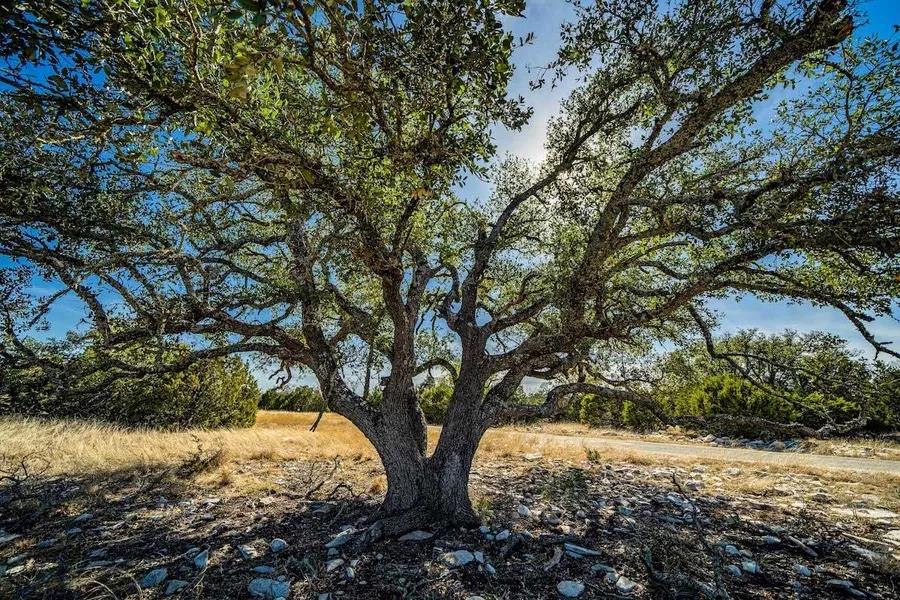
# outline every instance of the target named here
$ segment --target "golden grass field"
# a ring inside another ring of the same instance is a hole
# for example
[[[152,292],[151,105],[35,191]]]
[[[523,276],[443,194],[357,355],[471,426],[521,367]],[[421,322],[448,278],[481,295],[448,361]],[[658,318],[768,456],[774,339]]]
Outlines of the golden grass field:
[[[308,431],[316,413],[299,413],[275,411],[259,411],[255,426],[247,429],[197,430],[170,432],[145,429],[128,429],[109,424],[82,421],[46,420],[13,417],[0,419],[0,454],[9,458],[37,455],[49,460],[52,473],[84,474],[110,472],[125,469],[150,468],[180,460],[195,452],[199,445],[206,449],[221,450],[228,459],[237,463],[255,459],[284,460],[311,457],[330,457],[377,458],[375,450],[360,432],[344,418],[334,414],[325,414],[316,432]],[[479,451],[483,455],[506,455],[537,452],[560,458],[583,459],[585,454],[582,449],[566,445],[522,439],[514,430],[498,430],[487,435]],[[439,434],[439,429],[429,428],[429,444],[433,446]]]
[[[325,414],[317,432],[307,431],[316,414],[272,411],[259,411],[255,427],[245,429],[207,431],[197,430],[173,432],[127,429],[113,425],[79,421],[52,421],[9,417],[0,419],[0,458],[14,462],[23,458],[36,457],[46,464],[48,474],[86,476],[100,476],[128,471],[150,473],[176,465],[200,451],[216,453],[215,472],[198,482],[230,487],[234,494],[263,487],[272,470],[265,468],[246,469],[241,466],[255,462],[273,467],[286,461],[308,458],[338,458],[367,463],[377,470],[378,462],[374,449],[358,430],[343,418],[333,414]],[[544,460],[578,463],[588,460],[618,463],[690,468],[702,465],[715,473],[733,465],[716,458],[658,456],[612,447],[587,451],[582,446],[532,434],[549,433],[590,436],[599,434],[578,425],[549,424],[539,427],[494,429],[486,433],[475,462],[501,458],[520,458],[530,454],[540,454]],[[851,498],[855,495],[868,494],[883,498],[886,506],[900,506],[900,478],[890,475],[823,470],[811,467],[741,463],[743,475],[739,477],[723,477],[726,489],[739,493],[764,494],[786,476],[800,476],[817,479]],[[433,446],[439,434],[438,428],[429,428],[429,443]]]

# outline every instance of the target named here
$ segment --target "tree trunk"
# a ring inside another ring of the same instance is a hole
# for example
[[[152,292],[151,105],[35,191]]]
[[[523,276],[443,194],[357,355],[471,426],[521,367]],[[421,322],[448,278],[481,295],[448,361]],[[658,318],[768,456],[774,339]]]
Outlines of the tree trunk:
[[[374,524],[367,538],[372,540],[388,536],[395,536],[416,529],[438,526],[460,526],[471,527],[478,524],[479,520],[472,507],[468,490],[468,477],[474,451],[469,456],[457,454],[446,460],[437,460],[433,457],[421,461],[390,458],[382,458],[388,481],[388,488],[383,504],[374,519]]]
[[[470,526],[477,521],[468,493],[468,478],[472,457],[458,454],[445,461],[438,461],[433,458],[426,459],[419,463],[408,460],[383,459],[388,482],[387,492],[379,513],[381,517],[401,516],[405,513],[411,511],[421,512],[428,515],[431,521],[437,524],[460,525]]]
[[[410,421],[388,419],[372,441],[377,449],[387,476],[387,492],[383,503],[375,518],[377,527],[369,538],[379,538],[433,525],[465,526],[470,527],[478,524],[479,520],[472,507],[468,487],[469,475],[475,453],[483,432],[477,421],[463,418],[478,404],[474,403],[450,419],[444,427],[434,454],[430,457],[425,457],[424,430],[421,444],[414,431],[406,429]]]

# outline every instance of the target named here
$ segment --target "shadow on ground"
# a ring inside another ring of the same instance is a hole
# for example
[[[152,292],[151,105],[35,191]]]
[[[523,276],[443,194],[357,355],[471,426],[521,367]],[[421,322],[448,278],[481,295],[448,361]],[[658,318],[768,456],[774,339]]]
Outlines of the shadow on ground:
[[[320,462],[290,461],[279,464],[268,489],[238,494],[195,484],[197,474],[215,467],[215,458],[197,457],[177,467],[105,474],[98,478],[45,478],[5,485],[0,493],[0,598],[70,599],[79,598],[251,598],[248,587],[255,578],[286,583],[290,598],[370,599],[389,598],[560,598],[559,584],[585,598],[851,598],[893,598],[898,582],[896,563],[886,556],[860,552],[859,541],[885,523],[835,522],[823,513],[756,499],[697,493],[703,473],[682,473],[684,484],[670,469],[589,463],[576,467],[560,462],[526,462],[514,459],[480,463],[473,473],[472,488],[486,525],[480,530],[436,530],[430,538],[417,541],[388,540],[357,550],[352,543],[329,550],[325,545],[344,529],[358,524],[376,508],[378,499],[349,485],[371,475],[372,465],[348,464],[334,469]],[[141,590],[140,582],[156,569],[160,582]],[[450,565],[446,553],[467,550],[455,556],[466,565]],[[261,461],[241,467],[269,471],[272,466]],[[278,585],[268,591],[274,600]]]

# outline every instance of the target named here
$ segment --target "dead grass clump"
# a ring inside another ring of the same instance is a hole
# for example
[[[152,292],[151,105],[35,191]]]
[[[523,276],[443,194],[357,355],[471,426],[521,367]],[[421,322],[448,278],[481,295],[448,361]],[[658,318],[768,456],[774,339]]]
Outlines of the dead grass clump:
[[[259,460],[273,462],[278,462],[287,458],[287,457],[279,448],[262,448],[248,457],[252,460]]]
[[[488,431],[480,445],[476,459],[494,457],[508,458],[521,457],[527,455],[539,455],[543,457],[565,460],[580,461],[585,460],[585,450],[583,446],[569,443],[561,443],[551,438],[543,439],[535,439],[529,436],[524,436],[515,431],[503,429]]]
[[[196,450],[183,460],[178,471],[179,475],[183,477],[194,477],[198,475],[218,470],[230,463],[229,452],[226,448],[220,446],[210,449],[206,449],[201,440],[195,436],[192,436],[197,445]]]
[[[236,478],[234,470],[230,466],[226,466],[219,469],[218,472],[216,481],[219,487],[227,487],[235,483]]]

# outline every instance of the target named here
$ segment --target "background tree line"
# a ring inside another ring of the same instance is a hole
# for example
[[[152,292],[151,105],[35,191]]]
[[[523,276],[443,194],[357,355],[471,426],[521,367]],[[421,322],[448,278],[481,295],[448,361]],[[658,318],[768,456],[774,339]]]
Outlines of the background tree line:
[[[751,418],[743,425],[731,423],[729,433],[758,437],[770,434],[753,419],[782,423],[795,423],[811,428],[863,418],[860,430],[876,433],[900,430],[900,365],[867,360],[838,337],[823,332],[766,334],[751,329],[717,339],[714,358],[700,341],[659,355],[647,371],[653,374],[644,383],[656,406],[656,412],[627,400],[618,403],[594,394],[574,395],[563,418],[591,425],[647,430],[661,427],[660,414],[677,421],[692,418],[696,427],[722,433],[722,425],[714,422],[717,416]],[[0,412],[36,416],[97,419],[130,425],[163,428],[252,426],[257,409],[308,412],[328,410],[318,389],[305,385],[272,388],[261,392],[247,365],[239,357],[222,357],[195,363],[185,371],[146,376],[139,379],[123,378],[96,393],[71,394],[71,383],[56,382],[38,368],[4,369],[0,381]],[[449,377],[428,377],[419,385],[419,404],[429,424],[444,423],[454,388]],[[127,359],[148,364],[159,358],[149,348],[131,350]],[[93,352],[89,349],[68,358],[74,366],[93,360]],[[544,396],[543,392],[521,393],[521,402],[539,403]],[[96,372],[78,387],[87,390],[105,374]],[[375,406],[380,402],[380,389],[374,389],[369,400]],[[62,352],[47,345],[43,352]]]
[[[258,385],[245,362],[235,355],[195,362],[183,371],[152,374],[137,378],[121,377],[108,384],[104,381],[109,372],[88,368],[97,359],[93,349],[71,350],[62,345],[47,344],[41,346],[35,345],[31,350],[45,358],[51,355],[69,364],[72,372],[91,372],[89,376],[76,381],[61,379],[52,371],[37,366],[10,368],[0,363],[0,414],[16,414],[39,417],[88,419],[112,422],[130,426],[172,429],[191,428],[248,427],[254,424],[260,395]],[[149,366],[161,360],[172,359],[183,349],[176,346],[162,351],[147,347],[137,347],[126,352],[122,359]]]
[[[745,422],[731,421],[729,433],[752,436],[773,435],[777,432],[767,432],[762,420],[778,423],[796,423],[816,430],[828,424],[857,420],[861,429],[876,432],[900,430],[900,367],[894,362],[868,361],[847,346],[844,340],[824,332],[767,334],[749,330],[718,338],[713,349],[718,357],[713,357],[701,341],[662,355],[653,367],[654,377],[645,384],[661,412],[676,421],[685,417],[708,420],[719,415],[748,418]],[[570,404],[566,417],[588,424],[646,429],[659,426],[659,421],[651,412],[628,401],[613,405],[606,399],[583,393]]]

